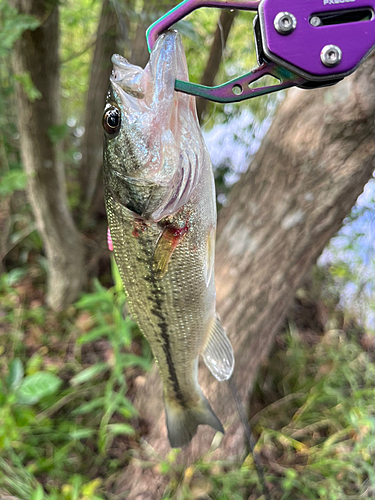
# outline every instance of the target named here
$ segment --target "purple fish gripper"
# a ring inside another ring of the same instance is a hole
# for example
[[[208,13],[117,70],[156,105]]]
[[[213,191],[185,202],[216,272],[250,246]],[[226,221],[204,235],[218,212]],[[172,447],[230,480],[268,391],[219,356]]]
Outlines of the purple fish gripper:
[[[294,86],[312,88],[335,83],[353,72],[375,48],[375,0],[260,0],[256,1],[240,0],[185,0],[149,27],[146,34],[149,50],[153,48],[159,35],[190,13],[201,7],[214,7],[258,12],[254,25],[258,52],[259,67],[249,73],[218,86],[209,87],[179,80],[175,84],[176,90],[218,102],[235,102]],[[281,82],[275,85],[255,87],[254,83],[265,75],[271,75]]]

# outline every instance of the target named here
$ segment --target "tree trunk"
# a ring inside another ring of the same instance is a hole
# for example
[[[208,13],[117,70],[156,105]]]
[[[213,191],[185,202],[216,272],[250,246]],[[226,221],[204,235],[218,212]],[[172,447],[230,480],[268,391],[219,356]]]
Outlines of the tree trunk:
[[[117,18],[110,0],[104,0],[100,19],[97,32],[97,37],[91,70],[90,79],[86,102],[85,133],[82,146],[82,159],[80,171],[81,201],[82,214],[84,219],[92,202],[102,164],[103,148],[102,150],[103,134],[101,122],[109,81],[109,77],[112,69],[111,57],[116,51],[116,41],[118,36],[117,29],[118,23]]]
[[[209,58],[200,82],[201,85],[209,86],[213,86],[217,75],[229,34],[237,12],[224,9],[221,12],[217,28],[215,32],[214,39],[210,51]],[[207,99],[197,98],[197,112],[200,123],[202,123],[204,117],[203,116],[207,107],[208,103]]]
[[[81,288],[84,275],[83,256],[83,247],[69,212],[65,184],[64,168],[61,159],[60,147],[51,140],[49,133],[52,127],[60,124],[59,27],[59,15],[57,2],[34,0],[12,0],[13,5],[21,12],[35,16],[41,21],[40,27],[33,31],[25,31],[21,39],[16,43],[13,56],[15,75],[22,76],[29,74],[34,85],[41,94],[42,98],[31,101],[23,86],[17,84],[16,101],[22,161],[28,177],[28,194],[38,229],[45,245],[48,264],[47,302],[54,310],[61,310],[75,300]]]
[[[234,376],[242,397],[246,400],[261,362],[266,356],[293,300],[296,290],[330,239],[337,231],[373,172],[375,161],[375,145],[373,139],[375,131],[375,57],[371,56],[352,76],[335,86],[313,91],[292,90],[280,108],[268,133],[247,172],[232,190],[228,207],[221,212],[219,221],[216,260],[217,308],[234,348],[236,361]],[[205,368],[200,369],[200,383],[214,410],[225,426],[226,434],[213,458],[238,456],[243,449],[242,431],[227,384],[217,382]],[[155,368],[143,381],[134,403],[141,416],[150,426],[145,438],[155,450],[164,457],[169,450],[165,428],[160,379]],[[127,490],[129,499],[158,499],[163,489],[163,477],[148,470],[144,471],[133,462],[118,483],[118,492]],[[201,427],[190,445],[179,456],[186,463],[208,451],[214,432],[207,427]]]

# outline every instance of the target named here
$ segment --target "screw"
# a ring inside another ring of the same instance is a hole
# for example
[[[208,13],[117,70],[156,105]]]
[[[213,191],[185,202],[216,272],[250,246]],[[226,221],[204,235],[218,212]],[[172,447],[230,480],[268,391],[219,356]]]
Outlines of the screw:
[[[315,27],[321,26],[322,24],[322,23],[321,19],[317,16],[313,16],[310,20],[310,24]]]
[[[279,12],[281,13],[277,14],[274,20],[274,26],[277,31],[281,34],[286,35],[291,33],[296,27],[297,21],[294,15],[287,12]]]
[[[333,67],[339,64],[342,58],[342,53],[341,49],[337,46],[333,45],[327,45],[322,49],[321,54],[321,60],[324,65],[328,67]]]

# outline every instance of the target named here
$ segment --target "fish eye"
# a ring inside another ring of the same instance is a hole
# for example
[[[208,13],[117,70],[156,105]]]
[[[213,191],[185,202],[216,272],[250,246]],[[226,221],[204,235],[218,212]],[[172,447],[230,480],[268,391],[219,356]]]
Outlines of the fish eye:
[[[107,134],[112,135],[116,134],[119,131],[121,123],[121,114],[119,109],[115,106],[111,106],[105,110],[102,123],[104,129]]]

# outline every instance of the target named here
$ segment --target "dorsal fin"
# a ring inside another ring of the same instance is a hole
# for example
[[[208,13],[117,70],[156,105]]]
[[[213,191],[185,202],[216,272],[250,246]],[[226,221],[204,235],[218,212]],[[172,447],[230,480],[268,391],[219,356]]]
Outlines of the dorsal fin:
[[[203,358],[206,365],[217,380],[221,381],[228,380],[233,372],[234,364],[234,359],[233,350],[230,341],[229,341],[218,317],[216,315],[210,327],[210,331],[206,343],[203,348],[202,353]]]

